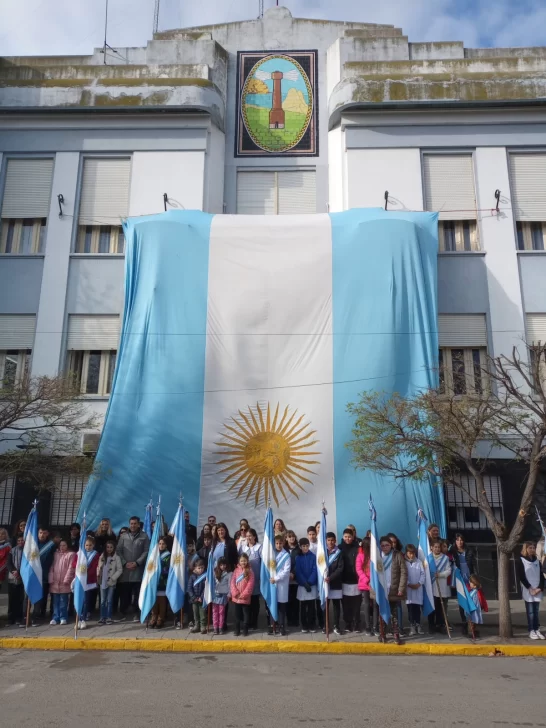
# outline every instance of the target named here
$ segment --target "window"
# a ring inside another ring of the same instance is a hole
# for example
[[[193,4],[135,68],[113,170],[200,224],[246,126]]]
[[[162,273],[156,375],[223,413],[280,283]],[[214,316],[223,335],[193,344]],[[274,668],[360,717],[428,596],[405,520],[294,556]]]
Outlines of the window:
[[[120,220],[128,214],[128,207],[130,172],[130,159],[104,158],[85,158],[83,166],[79,216],[75,252],[83,254],[122,254],[124,250],[124,238]]]
[[[49,210],[53,169],[53,159],[12,159],[7,160],[5,185],[1,212],[0,253],[23,255],[41,254],[44,250],[46,225]]]
[[[239,171],[237,175],[237,214],[269,215],[286,214],[316,213],[316,176],[314,170],[293,170],[289,171]]]
[[[62,526],[68,526],[75,521],[83,494],[87,483],[87,478],[82,476],[59,476],[56,480],[55,488],[52,494],[51,501],[50,524],[57,527]]]
[[[516,222],[517,248],[523,251],[544,251],[546,238],[546,153],[519,153],[510,155],[510,177],[512,206]]]
[[[117,356],[117,351],[120,333],[119,327],[120,323],[118,315],[100,315],[96,316],[78,315],[70,315],[68,322],[68,335],[67,344],[68,356],[67,369],[77,378],[82,394],[104,396],[109,395],[111,391]]]
[[[527,341],[530,347],[530,362],[533,373],[536,365],[536,357],[540,357],[538,374],[541,380],[541,385],[545,392],[546,390],[546,314],[539,313],[537,314],[527,314]]]
[[[0,481],[0,525],[5,526],[11,525],[14,500],[15,486],[15,477],[8,477]]]
[[[480,249],[478,234],[476,200],[473,166],[473,158],[471,154],[424,154],[423,159],[425,210],[439,212],[439,250],[443,252],[463,252],[476,251]]]
[[[117,355],[117,351],[108,351],[92,350],[90,351],[76,351],[70,352],[69,357],[68,369],[75,377],[80,387],[81,394],[106,396],[110,394]]]
[[[484,314],[440,314],[438,320],[439,362],[439,378],[441,391],[458,395],[473,394],[482,394],[487,384],[487,379],[485,371],[487,364],[487,343],[486,320]]]
[[[476,505],[477,495],[475,478],[467,474],[460,474],[459,479],[462,488],[449,484],[445,485],[446,506],[448,514],[449,528],[454,529],[479,530],[488,528],[485,516]],[[496,519],[504,521],[502,487],[501,481],[498,476],[484,476],[484,485],[489,502],[493,509]]]
[[[0,389],[11,389],[22,381],[28,374],[31,354],[31,350],[9,350],[5,351],[0,351]]]

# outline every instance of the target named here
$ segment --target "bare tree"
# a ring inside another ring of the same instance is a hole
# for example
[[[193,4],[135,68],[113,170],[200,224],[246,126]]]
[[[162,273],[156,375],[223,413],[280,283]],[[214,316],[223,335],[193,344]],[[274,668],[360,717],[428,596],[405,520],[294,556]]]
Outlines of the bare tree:
[[[22,474],[38,488],[54,489],[57,476],[65,474],[88,475],[93,469],[93,459],[82,455],[81,442],[83,433],[97,429],[98,423],[97,417],[89,412],[87,404],[82,397],[76,381],[62,377],[25,377],[11,386],[5,382],[0,391],[0,472],[3,477]]]
[[[424,482],[433,477],[460,489],[483,514],[494,536],[498,550],[498,586],[500,617],[500,636],[506,638],[513,636],[509,597],[509,572],[511,555],[522,538],[527,515],[531,512],[534,493],[540,478],[541,463],[546,458],[546,344],[528,348],[529,357],[522,358],[515,347],[511,355],[489,359],[483,373],[487,386],[474,394],[456,395],[447,381],[443,387],[421,391],[411,398],[371,391],[362,393],[360,403],[348,405],[348,411],[355,417],[352,441],[346,444],[353,452],[353,465],[359,469],[369,469],[400,480]],[[512,525],[500,520],[489,499],[484,479],[499,448],[506,454],[523,464],[525,471],[518,512]],[[465,479],[460,477],[462,473],[468,473],[475,479],[476,489],[469,488]]]

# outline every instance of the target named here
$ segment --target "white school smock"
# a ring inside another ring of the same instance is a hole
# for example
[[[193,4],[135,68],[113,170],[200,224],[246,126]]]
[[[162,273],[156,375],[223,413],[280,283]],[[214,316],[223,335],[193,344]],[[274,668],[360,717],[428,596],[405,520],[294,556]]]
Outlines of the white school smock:
[[[540,584],[540,574],[541,566],[538,559],[532,562],[520,556],[524,569],[526,578],[532,588],[538,588]],[[522,584],[521,584],[523,600],[527,602],[540,602],[542,599],[542,591],[535,595],[531,595],[528,589]]]
[[[291,567],[291,561],[290,554],[283,549],[283,551],[277,553],[276,560],[278,564],[284,553],[287,556],[281,565],[277,570],[274,577],[275,582],[277,586],[277,603],[284,603],[288,602],[289,596],[289,583]]]
[[[297,601],[307,601],[316,600],[318,597],[317,588],[316,584],[311,586],[311,591],[309,592],[306,591],[305,587],[301,586],[298,586],[297,593]]]
[[[407,597],[406,604],[412,604],[423,605],[423,585],[425,582],[425,573],[423,565],[419,559],[412,561],[406,559],[406,563],[408,575],[407,581],[408,585],[407,592]],[[411,584],[420,584],[419,589],[412,589],[408,586]]]
[[[451,588],[447,583],[447,581],[452,572],[451,563],[446,556],[447,565],[444,571],[437,571],[435,580],[433,583],[433,595],[436,597],[440,596],[443,598],[447,598],[451,597]],[[439,556],[433,555],[436,566],[444,560],[444,554],[440,554]],[[440,592],[438,596],[438,587]]]

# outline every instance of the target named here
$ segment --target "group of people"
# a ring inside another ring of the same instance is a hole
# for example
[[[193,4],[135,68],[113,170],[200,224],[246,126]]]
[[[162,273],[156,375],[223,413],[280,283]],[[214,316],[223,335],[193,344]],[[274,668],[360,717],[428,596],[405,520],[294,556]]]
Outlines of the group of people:
[[[360,540],[353,525],[345,527],[339,544],[335,532],[326,533],[327,561],[325,580],[328,585],[328,614],[319,599],[317,553],[320,522],[309,526],[305,537],[300,538],[279,519],[274,523],[276,564],[270,579],[276,586],[278,616],[274,622],[266,606],[269,633],[287,634],[288,627],[305,633],[330,630],[339,635],[343,632],[363,632],[385,641],[389,633],[400,644],[403,622],[402,604],[406,601],[410,635],[422,634],[425,570],[414,544],[403,545],[393,532],[380,538],[381,562],[390,608],[390,619],[387,624],[380,616],[371,580],[370,533]],[[261,605],[260,588],[262,549],[257,533],[244,518],[232,538],[226,525],[211,514],[199,534],[185,511],[188,577],[183,614],[171,615],[177,628],[182,628],[181,618],[184,614],[191,632],[221,634],[228,632],[228,615],[232,609],[236,636],[257,629]],[[115,535],[109,519],[102,519],[96,531],[86,531],[87,584],[84,611],[78,616],[79,628],[84,630],[98,608],[99,626],[130,618],[140,620],[138,600],[151,541],[137,515]],[[67,537],[41,526],[37,536],[43,579],[43,597],[32,608],[32,627],[49,617],[51,625],[66,624],[73,613],[72,593],[81,527],[74,522]],[[433,579],[434,609],[428,616],[428,633],[449,631],[447,601],[454,595],[453,570],[459,568],[480,619],[482,610],[487,610],[473,554],[460,533],[451,544],[441,538],[437,524],[427,527],[430,546],[429,564]],[[0,583],[8,581],[8,623],[25,626],[25,593],[20,571],[24,544],[25,520],[17,523],[11,540],[6,530],[0,528]],[[526,606],[530,639],[543,639],[538,619],[546,568],[542,552],[537,558],[535,543],[526,542],[516,564]],[[170,563],[172,538],[163,522],[163,534],[158,542],[160,567],[156,600],[147,625],[154,630],[165,627],[169,608],[166,592]],[[203,606],[207,567],[212,558],[215,584],[213,603],[207,609]],[[459,607],[463,632],[474,629],[463,609]]]

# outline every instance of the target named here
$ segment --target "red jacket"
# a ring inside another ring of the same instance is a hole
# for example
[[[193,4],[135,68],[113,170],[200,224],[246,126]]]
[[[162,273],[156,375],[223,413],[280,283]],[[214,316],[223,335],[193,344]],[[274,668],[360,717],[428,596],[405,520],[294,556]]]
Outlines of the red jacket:
[[[88,589],[94,588],[98,585],[97,582],[97,572],[100,555],[96,552],[90,563],[88,563],[87,572],[87,581]]]
[[[364,567],[364,555],[361,547],[356,559],[356,570],[358,577],[358,587],[360,591],[369,591],[370,587],[370,566],[369,559]]]
[[[244,572],[240,565],[238,565],[233,573],[231,581],[231,593],[232,601],[237,604],[250,604],[255,580],[253,573],[249,566],[249,576],[242,579],[241,578],[237,584],[237,580]]]
[[[8,572],[7,563],[9,554],[11,550],[11,546],[8,541],[3,542],[5,543],[0,544],[0,584],[6,580],[7,580]]]

